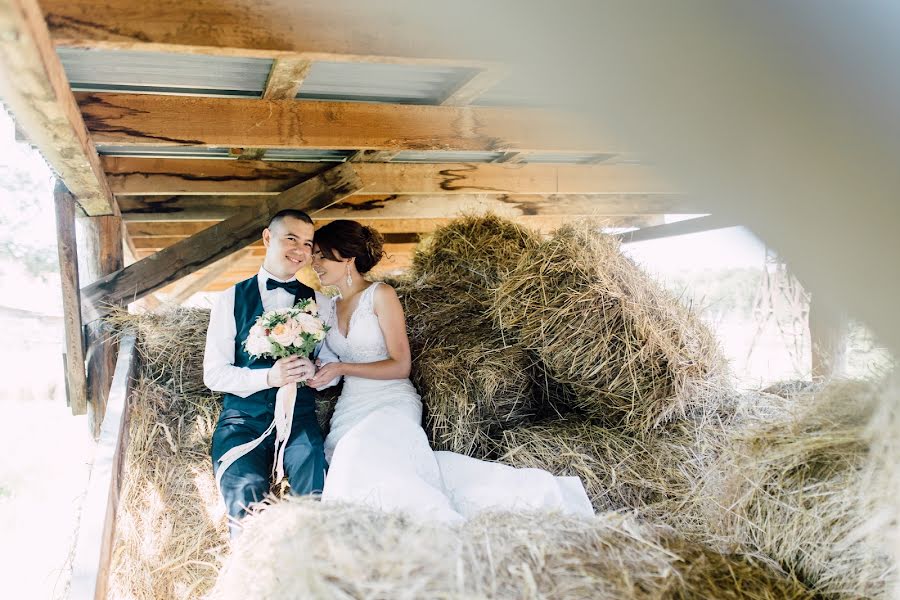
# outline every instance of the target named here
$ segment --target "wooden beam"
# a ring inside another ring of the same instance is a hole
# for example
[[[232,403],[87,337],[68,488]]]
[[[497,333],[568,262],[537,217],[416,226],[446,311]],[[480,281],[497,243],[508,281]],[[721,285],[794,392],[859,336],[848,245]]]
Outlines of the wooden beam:
[[[486,91],[498,83],[508,75],[508,68],[501,66],[485,69],[476,72],[448,95],[441,103],[443,106],[464,106],[468,105]]]
[[[400,153],[399,151],[393,150],[358,150],[347,160],[350,162],[389,162]]]
[[[706,216],[670,223],[653,226],[619,234],[617,236],[625,244],[629,243],[659,239],[681,235],[704,232],[736,226],[739,224],[732,218],[719,215],[708,215]]]
[[[274,214],[286,208],[297,208],[312,212],[326,207],[357,191],[361,185],[351,165],[339,165],[278,195],[254,210],[246,210],[152,256],[99,280],[82,290],[83,310],[88,322],[108,314],[108,305],[130,299],[137,299],[245,247],[257,239]]]
[[[639,165],[602,164],[596,165],[559,165],[539,164],[509,165],[485,163],[416,164],[411,163],[354,163],[364,187],[361,193],[383,195],[486,194],[672,194],[678,191],[655,175],[649,168]],[[112,189],[118,195],[251,195],[276,194],[319,172],[325,167],[317,163],[305,163],[187,159],[153,159],[122,157],[110,157],[102,159]]]
[[[843,375],[846,369],[848,330],[848,321],[845,314],[826,298],[814,294],[810,300],[808,318],[811,346],[811,374],[813,381],[822,382]]]
[[[1,0],[0,6],[0,96],[13,115],[18,127],[25,131],[31,143],[36,146],[76,199],[83,211],[90,215],[116,214],[117,210],[96,151],[70,89],[64,70],[54,48],[37,0]]]
[[[341,149],[498,151],[525,150],[591,152],[619,151],[612,142],[603,142],[586,133],[585,125],[572,115],[540,109],[455,107],[322,101],[267,100],[143,94],[76,93],[76,99],[95,143],[140,146],[188,145],[192,146]]]
[[[80,280],[80,286],[86,286],[107,275],[123,268],[122,218],[118,216],[82,217],[77,219],[78,257]],[[85,326],[86,360],[88,391],[88,425],[92,435],[96,438],[100,436],[100,429],[104,416],[116,361],[116,343],[102,321],[95,321]]]
[[[250,56],[266,58],[301,54],[312,60],[456,64],[482,68],[485,64],[481,53],[465,44],[435,49],[435,33],[409,26],[402,13],[353,0],[334,0],[327,2],[298,2],[294,0],[268,0],[262,3],[251,0],[232,0],[223,3],[217,0],[157,0],[153,2],[122,0],[110,3],[103,0],[40,0],[54,39],[58,45],[83,47],[214,54],[228,56]],[[446,22],[449,15],[443,14],[440,22]]]
[[[271,68],[262,97],[265,100],[287,100],[294,99],[297,95],[312,66],[311,61],[302,58],[290,57],[276,59]]]
[[[682,196],[655,194],[566,195],[488,194],[429,195],[385,195],[357,194],[316,215],[321,219],[334,218],[365,219],[414,218],[442,218],[470,212],[492,212],[512,218],[525,215],[626,216],[657,214],[694,214],[704,212],[697,202]],[[238,211],[265,201],[266,196],[122,196],[118,200],[124,219],[130,223],[163,221],[218,220],[234,214]]]
[[[275,58],[269,73],[262,96],[263,100],[293,100],[296,96],[312,65],[311,61],[301,58],[293,57]],[[260,160],[265,154],[266,148],[251,147],[240,149],[236,157],[241,160]]]
[[[68,597],[72,600],[94,600],[106,598],[116,524],[117,511],[122,483],[122,470],[128,442],[128,428],[129,398],[137,361],[134,334],[126,334],[121,341],[109,396],[106,415],[95,452],[79,524],[72,565],[72,573]]]
[[[249,249],[245,249],[217,261],[191,276],[183,278],[166,289],[166,303],[172,305],[181,305],[196,293],[204,290],[224,273],[236,267],[247,258],[258,260],[250,254]]]
[[[129,223],[136,245],[140,246],[139,254],[149,249],[156,249],[175,242],[179,238],[189,237],[216,225],[219,221],[203,221],[201,222],[163,222]],[[452,221],[457,217],[413,219],[369,219],[364,215],[356,220],[372,227],[384,235],[388,243],[409,243],[413,241],[407,236],[428,234]],[[514,219],[517,223],[543,233],[548,233],[561,226],[572,221],[574,217],[563,215],[525,215]],[[620,217],[593,217],[595,221],[602,226],[613,228],[630,227],[647,227],[660,223],[663,215],[640,215]],[[325,224],[331,220],[319,220],[312,216],[317,227]]]
[[[81,309],[75,221],[75,200],[61,181],[57,181],[54,192],[58,252],[64,316],[66,380],[67,400],[73,415],[81,415],[87,413],[87,378],[85,368],[85,353]]]

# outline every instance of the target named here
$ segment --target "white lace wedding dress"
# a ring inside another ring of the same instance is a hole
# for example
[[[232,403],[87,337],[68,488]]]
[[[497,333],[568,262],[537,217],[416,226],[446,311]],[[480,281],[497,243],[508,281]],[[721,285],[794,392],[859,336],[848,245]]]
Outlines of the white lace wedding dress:
[[[578,477],[557,477],[539,469],[518,469],[449,452],[433,452],[421,427],[422,403],[409,379],[385,380],[345,377],[343,390],[331,421],[331,430],[325,441],[325,453],[330,465],[322,497],[322,502],[339,501],[358,503],[389,511],[399,511],[416,518],[457,523],[483,510],[527,511],[544,510],[591,516],[594,512]],[[323,317],[331,326],[327,339],[328,346],[345,362],[357,363],[383,360],[389,357],[382,332],[373,308],[376,283],[363,292],[350,321],[346,338],[339,330],[332,306],[322,307]]]

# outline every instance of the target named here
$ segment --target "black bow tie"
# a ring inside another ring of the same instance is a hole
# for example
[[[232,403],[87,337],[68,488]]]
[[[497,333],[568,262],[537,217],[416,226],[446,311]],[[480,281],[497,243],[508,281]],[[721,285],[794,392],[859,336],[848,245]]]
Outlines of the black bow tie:
[[[296,296],[301,292],[302,285],[297,279],[286,282],[282,282],[269,278],[266,282],[266,290],[272,290],[278,288],[284,289],[293,295]]]

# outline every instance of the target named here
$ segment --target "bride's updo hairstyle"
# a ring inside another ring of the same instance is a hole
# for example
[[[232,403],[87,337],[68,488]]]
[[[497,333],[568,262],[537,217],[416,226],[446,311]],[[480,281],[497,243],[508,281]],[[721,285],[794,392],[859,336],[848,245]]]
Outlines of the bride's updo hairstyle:
[[[319,228],[314,235],[314,242],[325,259],[339,261],[336,252],[345,259],[354,258],[357,271],[362,274],[367,273],[381,260],[385,253],[383,249],[384,240],[382,235],[374,229],[351,220],[335,220]]]

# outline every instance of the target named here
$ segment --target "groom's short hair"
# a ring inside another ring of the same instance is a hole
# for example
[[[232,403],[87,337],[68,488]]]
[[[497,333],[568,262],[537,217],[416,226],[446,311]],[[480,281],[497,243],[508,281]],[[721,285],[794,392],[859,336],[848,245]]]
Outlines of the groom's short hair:
[[[268,225],[269,230],[275,225],[282,221],[286,217],[290,217],[312,225],[313,221],[309,215],[303,211],[296,209],[286,209],[280,211],[273,216]]]

